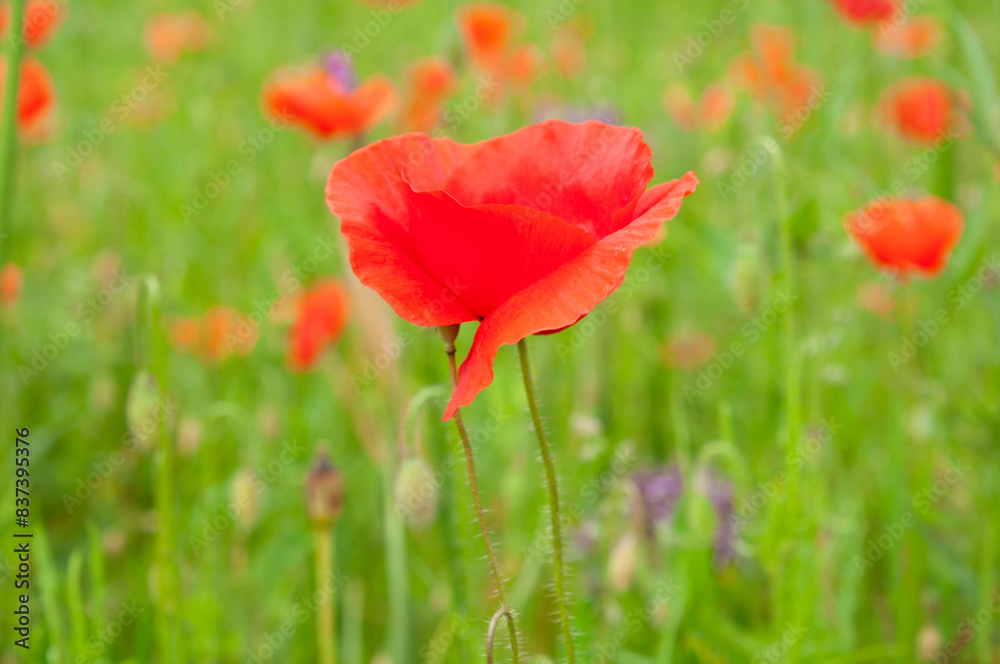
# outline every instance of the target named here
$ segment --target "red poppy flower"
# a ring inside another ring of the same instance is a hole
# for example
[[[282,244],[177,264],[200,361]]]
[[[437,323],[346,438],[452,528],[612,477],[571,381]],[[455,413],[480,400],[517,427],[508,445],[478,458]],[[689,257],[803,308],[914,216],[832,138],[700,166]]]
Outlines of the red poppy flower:
[[[752,96],[766,101],[785,122],[792,122],[802,111],[810,109],[813,98],[821,89],[822,82],[818,72],[794,62],[794,42],[792,32],[787,28],[757,24],[751,28],[752,51],[735,58],[730,67],[730,75],[737,84],[747,89]]]
[[[202,321],[201,339],[202,343],[202,351],[209,360],[220,361],[227,359],[233,355],[245,356],[251,352],[257,340],[257,328],[246,319],[233,310],[223,306],[215,306],[207,311]]]
[[[544,57],[538,48],[531,44],[522,44],[514,49],[507,63],[505,71],[505,79],[521,91],[527,90],[545,71],[545,62]]]
[[[591,121],[579,124],[551,120],[470,146],[414,132],[382,140],[359,150],[334,165],[326,190],[328,206],[341,220],[341,230],[347,240],[352,268],[360,281],[377,291],[403,318],[418,325],[441,326],[481,320],[473,344],[459,372],[458,384],[444,415],[449,419],[493,381],[492,365],[498,349],[533,334],[556,331],[575,324],[621,284],[635,248],[652,240],[663,222],[672,218],[698,183],[693,173],[645,190],[652,177],[651,152],[640,131]]]
[[[954,120],[953,113],[952,92],[945,83],[937,79],[925,77],[915,77],[900,81],[884,94],[879,104],[879,110],[883,124],[898,133],[903,139],[921,145],[933,144],[942,139],[953,126]]]
[[[28,50],[37,50],[43,47],[56,32],[65,15],[63,4],[56,0],[30,0],[25,4],[23,19],[23,35]],[[10,26],[11,10],[8,2],[4,2],[0,7],[0,39],[5,39]]]
[[[682,86],[672,86],[664,95],[664,105],[673,120],[685,131],[715,131],[723,126],[731,113],[733,105],[733,96],[728,87],[720,82],[709,86],[705,89],[697,103],[690,96]]]
[[[926,196],[920,199],[892,198],[872,201],[861,209],[848,215],[845,220],[846,229],[877,267],[904,277],[914,274],[928,278],[936,276],[944,269],[951,251],[957,244],[963,231],[964,223],[962,213],[955,205],[933,196]]]
[[[21,69],[18,87],[17,124],[22,137],[36,142],[44,139],[51,130],[56,101],[54,86],[47,70],[39,61],[29,56],[24,58],[21,63]],[[0,87],[6,74],[6,59],[0,56]]]
[[[270,115],[298,126],[319,138],[330,139],[363,134],[384,120],[396,105],[396,94],[391,82],[385,76],[375,75],[364,80],[356,87],[350,90],[339,73],[317,64],[312,64],[305,67],[279,70],[265,87],[263,94],[265,108]]]
[[[442,57],[434,56],[417,61],[408,70],[409,85],[400,115],[402,125],[408,129],[428,132],[437,124],[443,112],[445,100],[454,92],[457,86],[456,75],[450,63]]]
[[[520,19],[519,15],[502,5],[491,2],[469,3],[460,7],[456,15],[456,19],[469,60],[477,67],[489,71],[498,72],[502,71]]]
[[[335,342],[340,336],[349,317],[350,303],[346,290],[338,281],[330,279],[321,281],[300,297],[297,303],[296,319],[289,331],[288,348],[288,363],[292,370],[300,372],[314,368],[318,362],[322,352],[326,346]]]
[[[0,269],[0,305],[4,308],[9,308],[14,306],[19,298],[23,282],[23,274],[21,269],[16,263],[8,263]]]
[[[195,10],[187,10],[177,14],[158,14],[152,17],[147,24],[144,36],[147,49],[154,58],[162,62],[171,63],[177,61],[184,52],[193,52],[202,49],[208,40],[210,30],[208,25]]]
[[[180,351],[193,351],[197,349],[201,342],[201,326],[200,321],[190,318],[176,319],[171,325],[169,332],[169,337],[171,345],[176,349]]]
[[[835,8],[844,21],[850,25],[857,27],[861,27],[892,19],[897,10],[897,0],[832,0]]]
[[[873,33],[873,41],[876,49],[884,53],[898,57],[913,58],[925,56],[931,52],[942,39],[943,29],[940,22],[936,17],[929,15],[915,17],[899,25],[890,25]]]
[[[573,23],[563,26],[556,31],[552,44],[552,51],[554,67],[559,74],[567,78],[574,78],[582,72],[586,63],[585,41],[587,36],[586,30],[578,24]]]

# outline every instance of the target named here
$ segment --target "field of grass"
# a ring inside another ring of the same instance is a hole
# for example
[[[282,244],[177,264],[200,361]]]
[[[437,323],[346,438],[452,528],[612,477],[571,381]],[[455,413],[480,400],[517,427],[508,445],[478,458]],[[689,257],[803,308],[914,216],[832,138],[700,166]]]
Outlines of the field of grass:
[[[382,72],[403,89],[408,65],[431,54],[451,60],[459,80],[437,131],[461,142],[483,141],[553,115],[614,110],[621,125],[640,127],[653,153],[654,185],[694,171],[701,182],[660,240],[637,251],[623,286],[573,328],[527,339],[535,388],[559,479],[568,601],[577,663],[725,663],[1000,662],[1000,262],[997,73],[1000,1],[907,0],[909,12],[939,17],[944,38],[923,58],[894,58],[874,50],[870,30],[849,28],[825,0],[707,0],[697,3],[594,0],[504,1],[523,15],[522,41],[536,45],[549,64],[530,88],[487,100],[456,29],[457,0],[423,0],[393,11],[355,1],[67,2],[65,22],[37,57],[50,72],[59,98],[50,135],[40,143],[20,142],[0,242],[0,263],[20,265],[24,281],[17,301],[0,310],[0,598],[0,663],[330,662],[324,643],[345,663],[486,662],[487,630],[498,604],[454,423],[440,421],[450,390],[447,358],[436,330],[407,323],[352,277],[344,240],[323,193],[332,166],[359,145],[403,131],[393,116],[362,137],[322,142],[265,114],[260,92],[275,70],[341,47],[351,51],[361,78]],[[516,348],[507,345],[496,358],[494,382],[462,411],[475,456],[480,491],[525,662],[567,661],[553,581],[548,495]],[[664,108],[664,91],[678,83],[694,95],[729,76],[732,59],[749,50],[753,25],[788,26],[795,38],[794,59],[822,78],[793,124],[735,86],[733,110],[716,131],[684,131]],[[873,266],[844,229],[843,216],[890,192],[897,196],[933,194],[960,207],[966,228],[946,267],[935,279],[900,279]],[[881,127],[875,107],[894,81],[915,75],[941,78],[965,101],[957,137],[922,148]],[[292,372],[286,362],[286,335],[300,290],[327,276],[347,283],[353,310],[343,336],[312,371]],[[222,305],[241,313],[255,341],[250,352],[211,362],[169,343],[170,325]],[[198,10],[211,32],[203,48],[163,64],[147,53],[142,31],[154,13]],[[303,489],[321,448],[341,473],[343,511],[328,530],[309,521]],[[552,64],[552,41],[567,24],[586,32],[583,70],[563,77]],[[16,439],[25,428],[30,450],[29,526],[16,525]],[[19,595],[30,592],[30,649],[16,647]],[[17,589],[19,534],[30,532],[30,589]],[[497,630],[494,661],[512,661],[506,627]],[[476,325],[464,324],[456,343],[459,361],[468,352]],[[323,542],[333,542],[327,563],[315,562]],[[649,483],[670,495],[651,505]],[[333,636],[318,628],[333,607]]]

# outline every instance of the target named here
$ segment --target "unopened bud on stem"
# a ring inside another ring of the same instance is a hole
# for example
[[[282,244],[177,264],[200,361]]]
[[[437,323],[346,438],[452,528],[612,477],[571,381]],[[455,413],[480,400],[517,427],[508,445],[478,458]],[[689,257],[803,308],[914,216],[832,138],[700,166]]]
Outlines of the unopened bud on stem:
[[[316,460],[307,475],[305,486],[305,492],[306,512],[315,527],[326,527],[335,521],[339,516],[342,508],[343,494],[343,485],[341,473],[330,462],[326,450],[321,448],[317,454]]]

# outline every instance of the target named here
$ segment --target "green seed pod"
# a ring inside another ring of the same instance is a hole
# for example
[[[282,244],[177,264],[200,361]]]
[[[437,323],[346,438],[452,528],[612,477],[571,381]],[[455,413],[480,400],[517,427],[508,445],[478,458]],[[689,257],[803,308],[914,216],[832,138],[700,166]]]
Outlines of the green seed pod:
[[[127,426],[135,445],[140,448],[148,451],[155,440],[155,435],[161,423],[160,418],[161,414],[158,405],[158,390],[156,378],[149,371],[140,371],[135,376],[130,386],[126,400],[125,414]]]
[[[395,497],[396,509],[408,525],[417,529],[422,529],[428,526],[433,520],[437,510],[439,498],[439,486],[429,465],[418,456],[404,460],[397,475],[395,487]]]

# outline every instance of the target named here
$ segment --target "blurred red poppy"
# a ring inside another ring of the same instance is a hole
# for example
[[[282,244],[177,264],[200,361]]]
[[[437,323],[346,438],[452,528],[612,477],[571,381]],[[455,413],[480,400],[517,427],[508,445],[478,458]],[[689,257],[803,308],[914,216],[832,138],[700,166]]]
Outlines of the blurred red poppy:
[[[510,83],[517,89],[522,91],[527,90],[545,71],[545,60],[543,55],[537,47],[531,44],[521,44],[514,48],[507,62],[504,72],[506,81]]]
[[[25,4],[23,19],[23,36],[28,50],[37,50],[43,47],[55,33],[65,16],[64,5],[57,0],[30,0]],[[11,16],[11,10],[9,2],[4,2],[0,7],[0,39],[5,39],[10,26]]]
[[[451,65],[446,59],[439,56],[432,56],[415,62],[408,70],[408,86],[400,114],[401,124],[407,129],[428,132],[436,126],[444,110],[445,100],[457,89],[457,78]]]
[[[327,279],[319,282],[299,298],[296,307],[296,318],[289,331],[288,344],[288,365],[294,371],[301,372],[315,368],[326,346],[335,342],[342,333],[350,314],[350,301],[346,290],[337,280]]]
[[[0,306],[7,308],[13,307],[17,302],[19,298],[23,282],[23,274],[21,269],[16,263],[6,263],[0,270]]]
[[[896,303],[889,291],[883,284],[875,282],[870,282],[861,285],[858,289],[856,294],[856,298],[859,304],[867,310],[880,316],[887,318],[896,309]]]
[[[363,134],[384,120],[396,106],[396,92],[389,79],[380,75],[371,76],[352,89],[338,72],[316,63],[301,67],[280,69],[264,87],[263,100],[267,112],[279,120],[291,123],[319,138],[330,139]]]
[[[208,359],[214,361],[223,361],[234,355],[246,356],[251,352],[257,340],[257,327],[244,317],[228,307],[216,306],[208,310],[201,322],[201,350]]]
[[[498,73],[503,71],[508,52],[519,29],[520,16],[501,4],[490,2],[468,3],[460,7],[456,15],[456,20],[468,58],[477,68]]]
[[[682,86],[673,86],[664,94],[664,106],[675,123],[686,131],[715,131],[722,127],[728,119],[733,107],[733,96],[729,88],[724,83],[715,83],[706,88],[696,103]]]
[[[926,196],[919,199],[894,198],[875,200],[845,218],[845,226],[848,233],[862,248],[873,263],[879,268],[905,278],[914,275],[930,278],[937,276],[946,266],[950,253],[961,237],[964,225],[963,215],[957,206],[933,196]]]
[[[713,357],[716,350],[716,344],[712,337],[703,333],[689,333],[676,336],[668,341],[661,351],[661,355],[664,361],[668,365],[688,372],[693,371]]]
[[[565,24],[556,31],[552,44],[552,57],[555,70],[561,75],[568,78],[576,77],[583,71],[586,61],[585,41],[589,35],[586,24],[579,22]]]
[[[779,115],[783,122],[790,123],[793,128],[799,125],[795,118],[804,112],[808,114],[822,89],[822,80],[817,72],[794,61],[794,37],[788,28],[758,24],[751,27],[752,50],[736,57],[730,65],[730,74],[736,83],[749,91],[752,96],[766,101]]]
[[[886,92],[879,103],[879,112],[883,124],[900,135],[904,140],[921,145],[932,144],[944,138],[954,125],[953,101],[953,93],[943,81],[927,77],[915,77],[899,81]]]
[[[37,142],[45,139],[51,131],[56,101],[56,93],[49,73],[41,63],[29,55],[22,60],[18,89],[17,124],[22,137],[27,140]],[[0,56],[0,99],[2,99],[2,82],[6,75],[6,59]]]
[[[182,318],[176,320],[171,324],[169,332],[169,337],[171,345],[177,350],[182,351],[196,351],[201,342],[201,329],[200,320],[189,318]]]
[[[591,121],[578,124],[552,120],[470,146],[415,133],[384,139],[355,152],[335,165],[327,182],[327,202],[332,212],[341,218],[341,229],[348,243],[352,268],[360,281],[377,291],[402,318],[419,325],[438,326],[481,321],[444,417],[449,419],[493,381],[492,365],[498,349],[533,334],[557,331],[574,324],[621,285],[635,248],[652,240],[663,222],[677,215],[684,197],[694,191],[698,181],[693,173],[645,190],[652,177],[651,152],[640,131]]]
[[[911,58],[921,57],[930,53],[940,43],[944,31],[939,20],[930,14],[914,17],[899,25],[891,24],[874,32],[873,41],[877,50],[893,56]]]
[[[176,14],[158,14],[153,16],[146,25],[144,37],[147,49],[154,58],[162,62],[171,63],[177,61],[184,52],[194,52],[202,49],[209,39],[210,27],[195,10],[186,10]]]
[[[832,0],[834,7],[845,22],[856,27],[862,27],[872,25],[881,21],[892,19],[897,10],[897,0]]]

